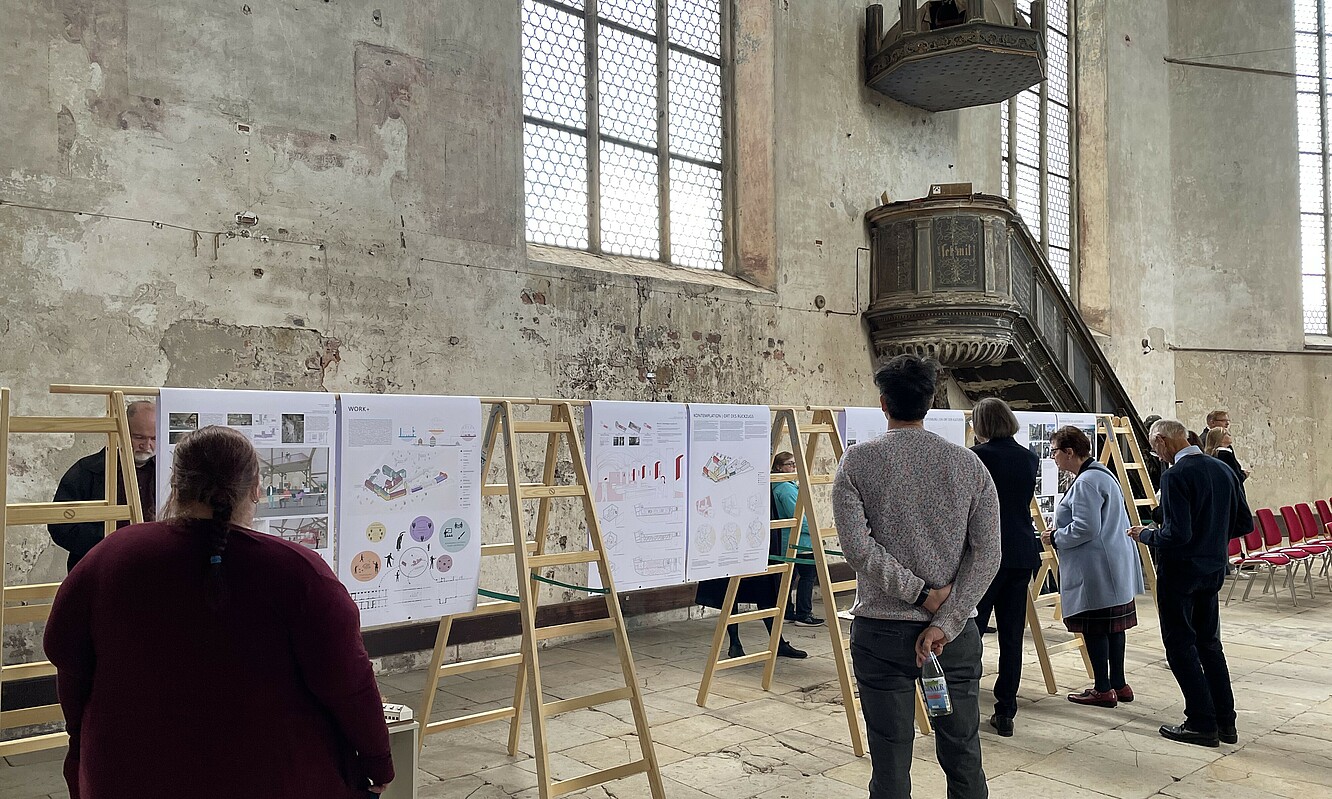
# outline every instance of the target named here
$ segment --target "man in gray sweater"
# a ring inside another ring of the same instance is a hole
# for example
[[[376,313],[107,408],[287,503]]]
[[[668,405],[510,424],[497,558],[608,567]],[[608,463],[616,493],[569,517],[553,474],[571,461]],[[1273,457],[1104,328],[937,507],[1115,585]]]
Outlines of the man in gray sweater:
[[[981,641],[973,618],[976,606],[996,574],[1001,560],[998,497],[990,474],[974,453],[925,430],[922,423],[936,392],[937,364],[906,354],[892,359],[874,374],[890,429],[883,436],[848,447],[837,473],[832,498],[841,548],[859,580],[851,636],[851,652],[868,734],[873,771],[869,789],[871,799],[910,799],[915,688],[923,664],[933,652],[944,666],[953,714],[934,718],[937,758],[947,777],[949,799],[982,799],[988,795],[979,739],[979,679],[981,675]]]

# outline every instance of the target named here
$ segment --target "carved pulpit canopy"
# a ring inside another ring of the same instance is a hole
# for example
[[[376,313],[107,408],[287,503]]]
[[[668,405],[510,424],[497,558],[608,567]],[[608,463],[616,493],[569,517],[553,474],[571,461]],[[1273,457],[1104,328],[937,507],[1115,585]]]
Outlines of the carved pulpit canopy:
[[[883,33],[884,6],[873,4],[866,9],[865,51],[866,85],[903,103],[934,112],[995,103],[1007,99],[1045,79],[1044,0],[1031,2],[1029,22],[1016,12],[1014,0],[926,0],[901,0],[900,22]]]

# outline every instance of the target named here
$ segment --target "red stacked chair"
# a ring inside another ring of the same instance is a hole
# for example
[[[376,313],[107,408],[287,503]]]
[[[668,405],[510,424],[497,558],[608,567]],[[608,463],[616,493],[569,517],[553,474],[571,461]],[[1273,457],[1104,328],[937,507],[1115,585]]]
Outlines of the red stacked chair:
[[[1320,499],[1315,503],[1321,522],[1319,529],[1320,531],[1318,538],[1322,543],[1332,543],[1332,508],[1329,507],[1329,501]]]
[[[1267,508],[1257,510],[1258,528],[1261,532],[1262,543],[1264,547],[1264,552],[1281,554],[1289,557],[1294,573],[1291,577],[1298,576],[1298,565],[1304,563],[1306,574],[1305,580],[1312,599],[1314,595],[1312,583],[1312,560],[1314,556],[1306,550],[1296,547],[1282,546],[1285,539],[1272,510]],[[1294,594],[1293,582],[1291,583],[1292,598]],[[1298,519],[1294,520],[1298,528]]]
[[[1322,567],[1319,573],[1327,579],[1329,589],[1332,589],[1332,576],[1329,576],[1329,559],[1332,555],[1332,544],[1322,540],[1319,531],[1319,526],[1311,508],[1307,503],[1298,503],[1294,508],[1301,534],[1298,539],[1292,531],[1290,538],[1291,545],[1300,547],[1309,551],[1322,560]],[[1286,509],[1282,508],[1283,517]]]
[[[1277,551],[1287,552],[1293,550],[1308,553],[1307,570],[1306,574],[1312,594],[1312,573],[1314,562],[1319,561],[1322,567],[1319,572],[1322,577],[1326,571],[1328,552],[1332,547],[1312,541],[1305,541],[1305,523],[1295,506],[1282,506],[1280,510],[1286,529],[1286,545]],[[1329,581],[1329,588],[1332,589],[1332,581]]]
[[[1263,551],[1263,533],[1257,528],[1241,538],[1234,538],[1230,540],[1228,551],[1233,577],[1231,589],[1227,596],[1226,605],[1230,602],[1243,572],[1263,570],[1267,572],[1268,578],[1263,590],[1264,595],[1271,589],[1275,601],[1279,601],[1279,596],[1274,587],[1274,580],[1277,568],[1284,568],[1286,575],[1286,586],[1290,591],[1293,605],[1297,605],[1294,583],[1296,575],[1292,570],[1295,563],[1291,557],[1281,553]],[[1255,580],[1250,579],[1242,598],[1247,601]]]

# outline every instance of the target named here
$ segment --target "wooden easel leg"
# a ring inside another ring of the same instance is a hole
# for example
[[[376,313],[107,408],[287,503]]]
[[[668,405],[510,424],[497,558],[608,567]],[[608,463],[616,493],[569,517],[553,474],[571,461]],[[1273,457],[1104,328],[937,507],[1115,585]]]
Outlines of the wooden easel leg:
[[[920,733],[926,737],[932,734],[932,724],[918,683],[915,690],[915,713],[917,726]]]
[[[520,667],[517,672],[513,704],[516,712],[511,720],[507,746],[510,757],[517,755],[520,741],[522,712],[526,688],[527,670]],[[545,554],[552,499],[543,497],[538,500],[538,509],[535,533],[535,554]],[[555,476],[560,438],[560,433],[552,433],[547,436],[545,457],[541,482],[545,485],[553,485]],[[541,585],[531,580],[529,575],[534,613],[539,604]],[[552,406],[550,417],[551,422],[559,422],[559,406]],[[511,513],[522,513],[526,510],[520,506],[511,509]],[[511,471],[516,472],[516,463]]]
[[[1044,633],[1031,592],[1028,592],[1026,614],[1029,627],[1048,694],[1053,695],[1057,693],[1057,688],[1045,640]]]
[[[706,702],[720,656],[721,650],[736,599],[741,578],[735,575],[729,579],[727,589],[714,634],[709,656],[700,685],[696,701],[699,707],[706,707]]]
[[[793,570],[793,564],[787,563],[782,573],[773,622],[769,637],[769,657],[766,663],[761,687],[766,691],[770,690],[774,676],[779,647],[782,636],[782,626],[792,580]]]
[[[440,667],[444,665],[447,649],[447,643],[452,623],[452,617],[446,616],[441,618],[438,629],[436,641],[425,683],[419,721],[421,731],[418,737],[418,751],[423,747],[426,739],[426,727],[430,721],[438,689]]]

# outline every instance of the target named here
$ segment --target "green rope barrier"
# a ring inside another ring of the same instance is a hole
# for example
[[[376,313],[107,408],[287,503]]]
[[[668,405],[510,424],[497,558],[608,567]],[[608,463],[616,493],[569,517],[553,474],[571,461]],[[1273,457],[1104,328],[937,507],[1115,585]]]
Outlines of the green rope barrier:
[[[549,578],[533,573],[532,578],[541,582],[560,587],[602,595],[609,593],[609,589],[603,588],[594,588],[587,586],[574,585]]]
[[[520,600],[518,596],[503,593],[480,588],[476,592],[481,596],[489,598],[517,603]]]

